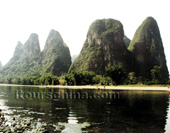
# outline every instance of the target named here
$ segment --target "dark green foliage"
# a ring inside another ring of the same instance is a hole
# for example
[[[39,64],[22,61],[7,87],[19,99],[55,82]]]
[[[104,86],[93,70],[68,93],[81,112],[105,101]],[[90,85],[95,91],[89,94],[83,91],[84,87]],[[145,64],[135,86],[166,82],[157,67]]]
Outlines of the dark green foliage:
[[[138,77],[135,76],[135,72],[130,72],[128,75],[128,82],[126,83],[131,84],[144,84],[148,85],[157,84],[163,84],[167,82],[161,79],[163,79],[161,74],[162,72],[162,68],[159,66],[154,66],[153,69],[150,70],[152,78],[152,79],[143,78],[142,76]]]
[[[59,81],[58,76],[53,76],[52,79],[52,85],[59,85]]]
[[[12,78],[7,78],[7,83],[10,84],[12,83]]]
[[[137,82],[137,77],[135,76],[135,72],[130,72],[128,75],[128,84],[136,84]]]
[[[40,80],[41,85],[58,85],[59,83],[58,77],[57,76],[49,75],[45,75],[41,77]]]
[[[139,77],[137,77],[137,83],[140,84],[144,84],[146,80],[147,79],[145,79],[141,76]]]
[[[103,78],[101,75],[98,75],[94,76],[92,80],[93,82],[93,84],[97,84],[101,83],[101,82]]]
[[[40,78],[38,78],[34,80],[34,85],[40,85],[41,83]]]
[[[15,84],[28,85],[59,85],[59,80],[57,76],[49,75],[45,75],[41,77],[39,77],[35,76],[23,78],[18,78],[14,79],[10,78],[7,79],[7,83],[11,84],[11,83]]]
[[[167,84],[169,84],[170,86],[170,78],[167,82]]]
[[[149,80],[145,80],[144,83],[146,85],[147,85],[160,84],[160,82],[158,81]]]
[[[16,79],[16,84],[21,84],[21,79],[19,78]]]
[[[95,75],[95,73],[94,72],[82,71],[74,71],[69,74],[65,76],[65,79],[68,85],[83,85],[92,84],[93,82],[93,78]]]
[[[52,83],[52,79],[51,75],[46,75],[42,76],[40,80],[42,85],[51,85]]]
[[[163,71],[161,67],[162,66],[154,66],[153,69],[150,70],[150,71],[152,78],[152,79],[143,78],[142,76],[141,76],[135,79],[138,79],[136,80],[137,82],[135,83],[140,83],[148,85],[159,84],[164,84],[167,82],[163,79],[165,78],[162,78],[162,71]]]
[[[162,74],[162,70],[161,66],[154,66],[152,70],[151,68],[151,72],[152,80],[156,82],[161,82],[162,81],[162,77],[161,72]]]
[[[76,84],[77,85],[81,85],[92,84],[92,80],[95,75],[95,73],[94,72],[82,71],[74,71],[72,72],[75,78]]]
[[[110,77],[112,80],[113,82],[114,80],[115,84],[119,85],[124,83],[125,79],[127,78],[127,74],[123,67],[121,66],[115,65],[113,66],[108,68],[106,71],[105,75]]]
[[[35,77],[28,77],[20,79],[20,83],[17,84],[28,85],[34,85],[34,80],[37,78]]]
[[[112,79],[109,77],[103,77],[101,81],[100,82],[101,85],[112,85],[113,83],[112,84]]]
[[[65,80],[67,83],[67,85],[76,85],[75,78],[73,74],[72,73],[70,74],[65,75]]]
[[[113,83],[111,78],[109,77],[104,77],[100,75],[95,75],[97,76],[94,76],[92,80],[93,80],[93,84],[97,84],[106,85],[112,85]]]

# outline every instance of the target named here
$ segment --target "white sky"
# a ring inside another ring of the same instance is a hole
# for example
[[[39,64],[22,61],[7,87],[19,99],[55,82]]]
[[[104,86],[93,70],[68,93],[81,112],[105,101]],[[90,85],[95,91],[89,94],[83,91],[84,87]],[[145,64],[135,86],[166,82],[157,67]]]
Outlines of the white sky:
[[[169,36],[170,27],[170,23],[169,12],[170,14],[169,1],[167,0],[143,0],[139,1],[135,0],[0,0],[0,59],[3,65],[5,65],[13,55],[13,53],[18,41],[25,43],[31,33],[38,33],[41,47],[41,51],[44,48],[45,42],[50,31],[52,29],[59,31],[65,42],[69,47],[72,55],[79,54],[85,40],[88,29],[91,23],[96,19],[111,18],[121,21],[124,27],[125,34],[131,39],[132,39],[135,32],[138,27],[146,17],[151,16],[157,20],[160,30],[164,46],[167,62],[170,69],[170,53],[168,53],[169,46],[170,42]]]

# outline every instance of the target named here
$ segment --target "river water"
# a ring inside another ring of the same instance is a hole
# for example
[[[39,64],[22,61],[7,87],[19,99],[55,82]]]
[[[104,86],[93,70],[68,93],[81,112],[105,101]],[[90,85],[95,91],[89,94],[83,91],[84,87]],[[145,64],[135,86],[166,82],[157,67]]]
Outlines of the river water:
[[[17,119],[24,120],[28,119],[32,121],[31,122],[25,131],[34,132],[38,128],[40,128],[44,126],[44,130],[52,132],[75,133],[87,133],[85,132],[94,133],[161,133],[170,133],[170,106],[169,104],[170,100],[168,92],[142,91],[115,91],[111,90],[71,89],[48,88],[28,87],[14,87],[0,86],[0,108],[4,114],[6,120],[6,124],[11,128],[13,127],[11,123]]]

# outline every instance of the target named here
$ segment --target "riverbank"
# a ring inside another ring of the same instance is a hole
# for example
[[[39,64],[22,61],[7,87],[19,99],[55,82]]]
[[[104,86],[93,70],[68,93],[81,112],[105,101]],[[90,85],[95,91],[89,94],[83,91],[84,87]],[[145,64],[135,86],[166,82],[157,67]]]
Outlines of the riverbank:
[[[5,132],[3,133],[7,132],[9,133],[18,132],[40,132],[44,133],[49,132],[61,132],[65,127],[63,126],[51,124],[44,123],[42,122],[37,118],[37,120],[33,118],[29,117],[21,117],[21,115],[17,115],[6,113],[4,113],[10,111],[8,110],[3,109],[3,111],[0,107],[0,132]]]
[[[99,89],[114,90],[124,90],[128,91],[129,90],[134,91],[132,90],[136,91],[138,90],[143,91],[141,90],[146,91],[166,91],[170,92],[170,88],[169,85],[127,85],[111,86],[101,86],[97,85],[89,86],[91,85],[75,86],[69,86],[53,85],[45,85],[47,86],[43,85],[24,85],[8,84],[0,84],[0,86],[17,86],[15,87],[20,86],[34,87],[45,88],[58,88],[69,89],[67,88],[72,89]]]

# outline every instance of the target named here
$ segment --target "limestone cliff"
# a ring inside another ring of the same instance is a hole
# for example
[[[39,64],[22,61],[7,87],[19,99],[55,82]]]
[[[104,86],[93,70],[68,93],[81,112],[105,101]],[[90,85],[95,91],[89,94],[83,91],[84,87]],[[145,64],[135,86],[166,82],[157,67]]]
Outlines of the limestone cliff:
[[[97,74],[101,74],[105,72],[105,71],[109,66],[118,65],[122,65],[129,71],[131,71],[132,67],[132,58],[131,53],[128,51],[125,45],[124,39],[124,33],[123,26],[119,21],[112,19],[104,19],[100,20],[97,20],[91,24],[87,34],[87,38],[79,55],[73,63],[70,68],[69,71],[78,70],[84,70],[93,71],[97,73]]]
[[[39,55],[41,51],[40,50],[40,46],[39,42],[38,35],[34,33],[32,33],[29,38],[25,43],[23,47],[23,52],[25,56],[29,57],[37,55]]]
[[[46,42],[44,49],[42,53],[42,57],[43,73],[51,73],[51,74],[60,76],[67,73],[69,68],[71,64],[71,59],[70,52],[68,47],[64,42],[59,32],[54,30],[51,30],[47,39]]]
[[[128,49],[134,54],[134,64],[135,72],[137,76],[142,76],[146,78],[151,78],[151,75],[150,70],[156,65],[161,66],[163,70],[162,75],[162,77],[166,80],[167,80],[169,76],[167,67],[166,62],[163,45],[158,25],[155,19],[151,17],[147,17],[139,27],[136,32],[132,40]]]
[[[18,59],[20,58],[23,52],[23,44],[20,42],[18,42],[13,55],[13,58]]]

